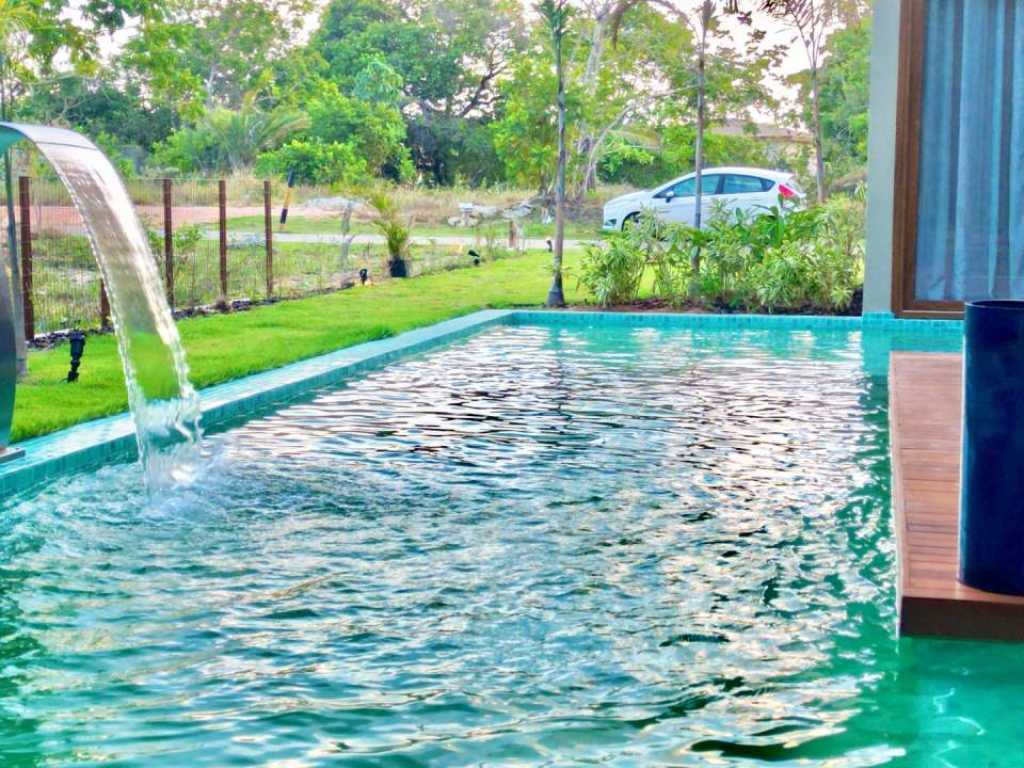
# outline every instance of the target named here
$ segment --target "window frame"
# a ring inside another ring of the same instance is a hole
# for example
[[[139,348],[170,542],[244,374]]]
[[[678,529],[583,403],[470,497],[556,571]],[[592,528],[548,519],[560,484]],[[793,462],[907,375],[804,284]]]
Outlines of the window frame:
[[[701,174],[705,179],[717,176],[718,180],[714,192],[710,191],[706,188],[702,188],[702,197],[718,195],[723,183],[726,174],[719,171],[715,171],[711,173],[705,172]],[[695,181],[696,174],[692,174],[662,188],[652,196],[655,199],[665,199],[668,192],[680,184],[690,181]],[[694,190],[694,194],[684,195],[673,194],[671,200],[682,200],[696,197]]]
[[[721,195],[747,195],[764,194],[769,191],[775,186],[776,182],[764,176],[759,176],[749,173],[723,173],[720,185]],[[755,191],[729,192],[725,191],[726,180],[731,177],[741,179],[752,179],[758,181],[761,188]]]
[[[915,318],[961,318],[965,304],[961,301],[918,300],[915,291],[918,201],[919,201],[920,135],[922,120],[925,33],[924,20],[929,0],[901,0],[897,86],[897,100],[893,205],[891,295],[892,312],[898,317]]]

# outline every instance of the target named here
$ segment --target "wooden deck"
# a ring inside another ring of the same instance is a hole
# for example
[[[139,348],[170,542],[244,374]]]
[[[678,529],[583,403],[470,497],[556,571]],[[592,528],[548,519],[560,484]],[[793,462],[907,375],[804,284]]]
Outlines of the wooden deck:
[[[1024,599],[985,592],[962,585],[957,579],[962,360],[960,354],[893,353],[890,364],[890,420],[893,478],[893,506],[899,558],[899,633],[910,636],[940,636],[983,639],[1024,640]]]

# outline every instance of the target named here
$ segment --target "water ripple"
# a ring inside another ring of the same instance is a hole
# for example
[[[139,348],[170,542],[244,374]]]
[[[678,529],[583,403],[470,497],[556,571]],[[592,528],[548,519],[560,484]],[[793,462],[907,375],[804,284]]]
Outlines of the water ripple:
[[[0,568],[0,750],[4,765],[284,766],[551,765],[581,764],[698,766],[768,762],[784,765],[870,766],[895,761],[934,766],[979,749],[980,731],[1015,734],[1008,715],[979,702],[975,679],[991,682],[998,663],[973,644],[900,644],[894,639],[885,382],[865,373],[859,334],[603,331],[502,328],[324,392],[213,438],[216,461],[204,477],[175,494],[147,499],[134,466],[112,466],[4,503]],[[1020,664],[1021,655],[1005,648],[1001,664]]]

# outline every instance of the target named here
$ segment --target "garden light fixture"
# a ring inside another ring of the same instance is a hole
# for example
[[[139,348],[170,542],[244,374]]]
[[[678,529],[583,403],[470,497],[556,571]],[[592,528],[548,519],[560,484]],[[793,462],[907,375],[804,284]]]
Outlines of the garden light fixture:
[[[67,383],[73,383],[77,381],[79,377],[78,372],[86,343],[86,336],[81,330],[73,330],[70,336],[70,346],[71,360],[70,369],[67,378]]]

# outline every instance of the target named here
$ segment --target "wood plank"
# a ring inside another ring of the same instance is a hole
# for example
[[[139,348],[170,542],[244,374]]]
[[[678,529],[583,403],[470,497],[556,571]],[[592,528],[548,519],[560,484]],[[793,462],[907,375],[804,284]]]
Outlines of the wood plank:
[[[957,578],[959,558],[958,533],[962,360],[959,354],[893,353],[890,364],[890,423],[893,479],[892,492],[898,563],[899,630],[902,635],[939,636],[984,639],[1024,640],[1024,598],[979,591],[960,583]]]

